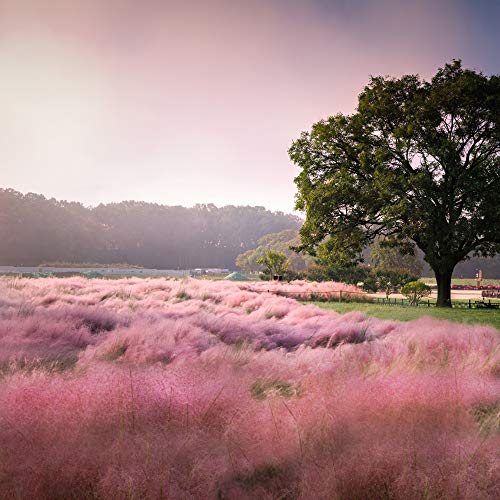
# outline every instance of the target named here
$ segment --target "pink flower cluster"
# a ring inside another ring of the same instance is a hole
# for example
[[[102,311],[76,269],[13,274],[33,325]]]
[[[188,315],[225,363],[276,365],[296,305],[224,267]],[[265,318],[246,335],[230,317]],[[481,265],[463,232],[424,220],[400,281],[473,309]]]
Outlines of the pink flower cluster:
[[[413,322],[381,321],[356,312],[341,315],[275,295],[277,286],[300,292],[346,290],[346,285],[334,283],[244,283],[157,279],[91,280],[82,278],[0,279],[0,498],[230,498],[498,498],[498,478],[500,366],[497,330],[487,327],[453,324],[426,318]]]

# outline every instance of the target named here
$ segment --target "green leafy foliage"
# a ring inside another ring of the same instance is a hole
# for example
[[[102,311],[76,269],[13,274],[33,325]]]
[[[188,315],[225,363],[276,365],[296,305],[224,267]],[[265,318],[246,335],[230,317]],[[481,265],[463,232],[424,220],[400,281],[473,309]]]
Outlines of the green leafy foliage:
[[[417,305],[423,297],[429,296],[431,292],[431,287],[420,281],[413,281],[404,285],[401,289],[401,293],[406,297],[407,297],[411,305]]]
[[[376,284],[376,291],[384,291],[387,298],[392,293],[397,292],[403,286],[408,283],[417,281],[419,276],[415,276],[404,270],[394,269],[376,269],[371,273],[370,278],[374,279]]]
[[[472,410],[472,414],[480,429],[483,434],[487,434],[491,432],[500,432],[500,402],[495,402],[493,403],[484,403],[476,405]]]
[[[372,266],[378,269],[382,269],[397,270],[401,272],[406,272],[417,278],[421,277],[422,269],[422,265],[416,253],[415,245],[412,241],[402,242],[394,242],[393,240],[385,238],[376,238],[371,248],[370,257]]]
[[[276,275],[283,275],[288,269],[289,265],[289,261],[284,253],[273,251],[275,250],[269,250],[264,256],[257,259],[257,263],[264,266],[264,273],[269,276],[272,277]]]
[[[297,230],[283,230],[283,231],[266,235],[259,239],[257,248],[244,252],[237,257],[235,263],[241,270],[248,273],[257,272],[261,269],[261,265],[257,261],[257,259],[264,257],[269,250],[277,251],[285,255],[289,261],[289,270],[298,273],[305,269],[313,263],[313,259],[309,256],[295,252],[290,248],[300,244],[300,238]]]
[[[488,76],[461,67],[461,61],[454,61],[439,70],[430,82],[421,80],[417,75],[407,75],[400,78],[373,77],[360,95],[356,112],[350,116],[338,114],[316,123],[293,143],[289,151],[290,158],[302,169],[295,180],[298,190],[296,209],[306,212],[306,220],[300,231],[301,239],[300,249],[316,254],[327,241],[329,252],[340,260],[359,260],[361,250],[378,237],[388,238],[393,246],[404,247],[410,240],[420,249],[436,275],[439,305],[450,306],[450,282],[454,267],[472,253],[485,256],[493,255],[500,250],[500,219],[497,214],[500,203],[500,76]]]

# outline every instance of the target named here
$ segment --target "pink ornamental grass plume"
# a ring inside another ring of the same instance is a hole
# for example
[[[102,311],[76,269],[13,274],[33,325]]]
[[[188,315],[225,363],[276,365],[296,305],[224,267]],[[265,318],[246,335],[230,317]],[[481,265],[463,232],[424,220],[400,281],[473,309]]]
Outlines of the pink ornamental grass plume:
[[[489,327],[451,324],[426,318],[406,323],[376,320],[359,313],[340,315],[267,292],[269,284],[131,279],[110,281],[79,278],[0,280],[0,498],[322,498],[498,498],[500,360],[498,354],[498,331]],[[294,282],[288,286],[306,293],[320,285]],[[339,284],[322,284],[321,289],[343,287]]]

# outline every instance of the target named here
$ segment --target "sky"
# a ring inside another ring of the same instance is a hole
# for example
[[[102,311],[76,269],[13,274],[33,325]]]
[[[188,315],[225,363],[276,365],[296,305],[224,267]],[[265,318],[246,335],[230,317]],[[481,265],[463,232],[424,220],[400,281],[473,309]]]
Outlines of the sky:
[[[353,113],[357,97],[371,74],[398,76],[410,73],[430,78],[439,67],[457,57],[467,66],[488,74],[500,73],[500,0],[197,0],[0,0],[0,186],[91,205],[122,200],[142,200],[165,204],[191,206],[197,203],[256,205],[287,212],[293,211],[297,170],[286,154],[293,140],[316,121],[339,112]]]

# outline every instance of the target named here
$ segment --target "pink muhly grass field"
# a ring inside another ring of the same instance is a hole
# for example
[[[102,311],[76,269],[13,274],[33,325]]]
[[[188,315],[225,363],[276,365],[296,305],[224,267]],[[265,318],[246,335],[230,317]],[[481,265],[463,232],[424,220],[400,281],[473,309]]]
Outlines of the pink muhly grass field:
[[[82,278],[0,279],[0,498],[40,499],[205,498],[238,499],[291,499],[450,498],[491,499],[499,497],[500,359],[498,349],[498,331],[490,327],[452,324],[427,318],[407,323],[377,320],[357,312],[341,315],[271,293],[280,290],[305,293],[346,290],[346,285],[335,283],[244,283],[156,279],[91,280]]]

